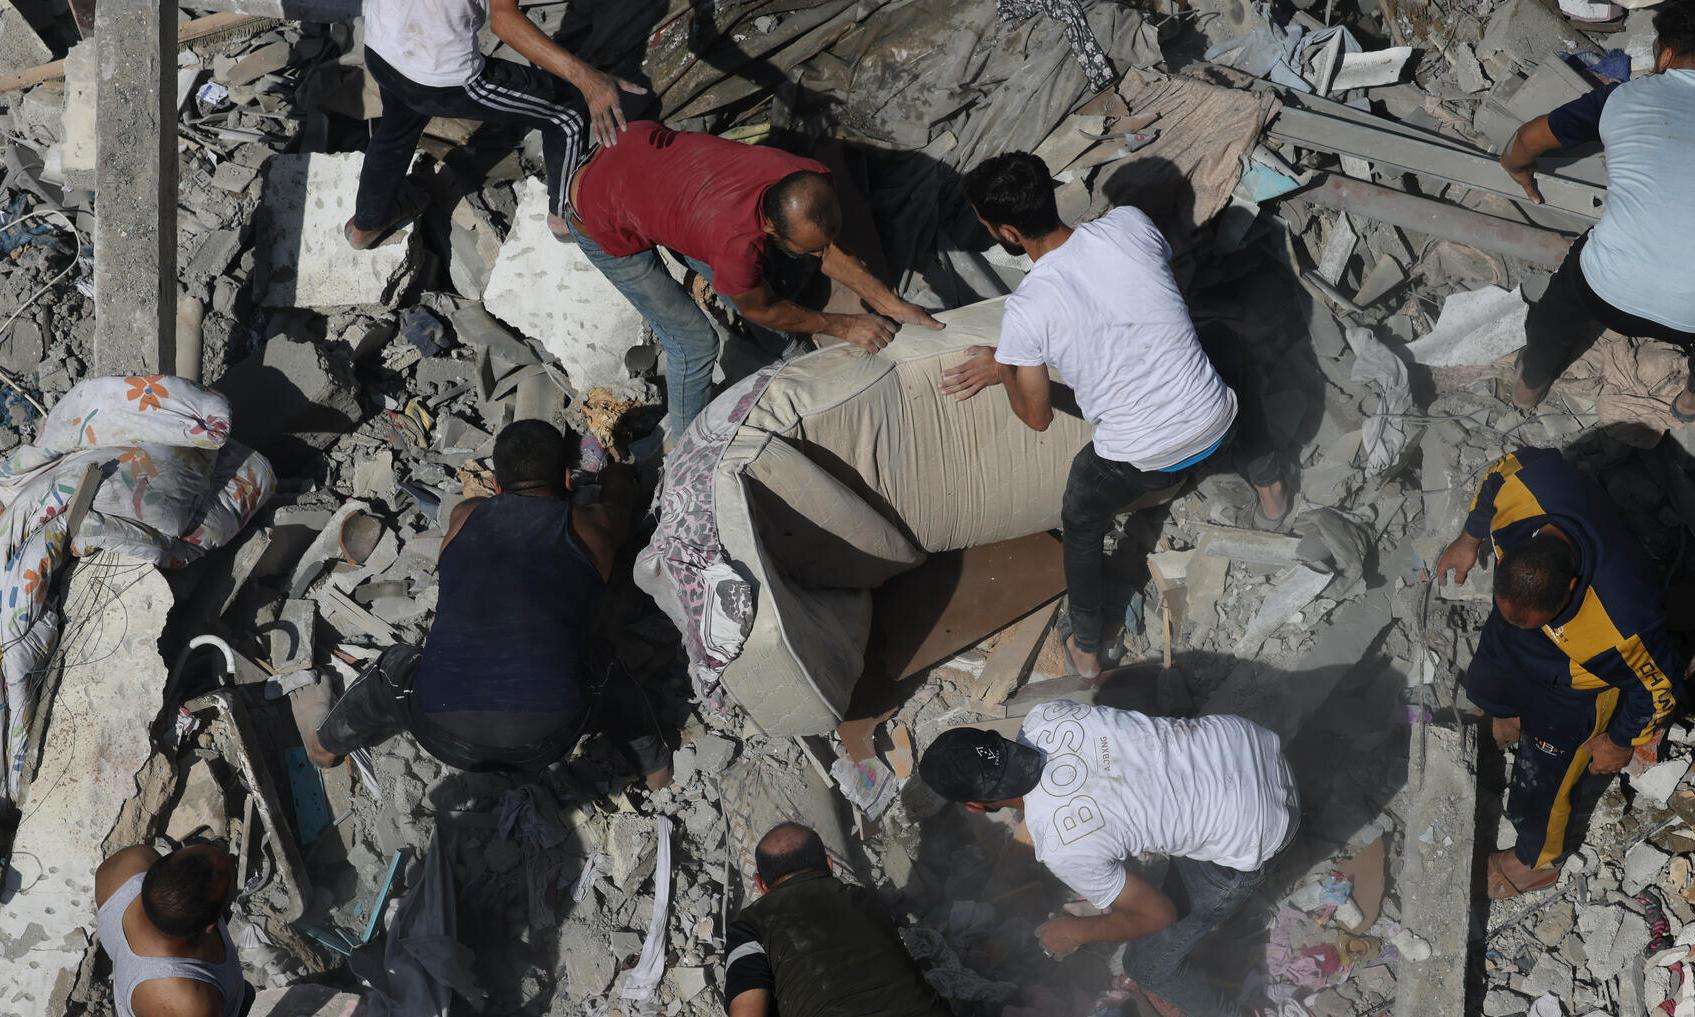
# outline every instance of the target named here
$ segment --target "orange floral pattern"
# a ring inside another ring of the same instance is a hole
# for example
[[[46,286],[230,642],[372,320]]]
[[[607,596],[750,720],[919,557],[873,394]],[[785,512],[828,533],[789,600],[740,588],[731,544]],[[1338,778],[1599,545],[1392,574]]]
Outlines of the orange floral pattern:
[[[165,376],[161,375],[129,376],[125,379],[129,387],[126,397],[129,401],[136,402],[139,410],[161,410],[161,400],[170,396],[162,382]]]

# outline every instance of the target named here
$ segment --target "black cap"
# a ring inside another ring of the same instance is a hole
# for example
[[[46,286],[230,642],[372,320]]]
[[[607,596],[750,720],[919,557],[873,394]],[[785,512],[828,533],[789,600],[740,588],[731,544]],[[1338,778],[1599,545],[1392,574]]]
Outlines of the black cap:
[[[1040,783],[1044,756],[1039,750],[1010,740],[995,732],[970,728],[959,728],[943,732],[926,748],[919,765],[920,775],[933,790],[944,798],[958,802],[987,803],[1022,797]]]

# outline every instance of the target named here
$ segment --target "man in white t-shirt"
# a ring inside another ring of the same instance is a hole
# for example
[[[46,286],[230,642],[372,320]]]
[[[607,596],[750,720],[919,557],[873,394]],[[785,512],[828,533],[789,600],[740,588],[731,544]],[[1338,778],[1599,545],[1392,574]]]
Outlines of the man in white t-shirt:
[[[646,93],[645,88],[601,71],[558,45],[522,13],[517,0],[364,0],[366,67],[381,91],[382,113],[368,142],[354,212],[343,231],[354,249],[369,249],[422,212],[425,201],[403,185],[417,144],[431,117],[457,118],[541,131],[550,207],[549,228],[566,241],[567,178],[585,157],[587,130],[596,144],[611,146],[625,125],[621,93]],[[486,20],[499,39],[529,61],[528,65],[483,56],[477,36]]]
[[[1201,345],[1169,265],[1172,250],[1144,212],[1123,206],[1074,229],[1060,220],[1047,167],[1032,154],[1016,152],[988,159],[964,177],[964,190],[978,217],[1003,249],[1029,255],[1035,266],[1006,302],[999,347],[972,346],[964,363],[943,373],[942,390],[963,400],[994,384],[1004,386],[1013,411],[1032,429],[1045,431],[1053,419],[1050,368],[1074,391],[1079,411],[1094,427],[1094,440],[1074,458],[1063,501],[1064,558],[1072,633],[1066,640],[1067,654],[1078,673],[1092,677],[1100,673],[1099,651],[1104,632],[1104,538],[1116,514],[1142,495],[1169,488],[1228,443],[1237,414],[1236,394],[1222,381]],[[1245,477],[1258,493],[1257,524],[1280,525],[1289,512],[1285,486],[1273,454],[1243,455]]]
[[[1266,863],[1291,841],[1299,822],[1299,796],[1276,734],[1235,715],[1178,720],[1060,700],[1040,705],[1025,719],[1016,742],[990,731],[964,728],[943,732],[924,752],[918,771],[933,791],[974,811],[1020,808],[1038,860],[1103,915],[1054,918],[1036,930],[1044,949],[1058,959],[1091,942],[1124,943],[1121,967],[1143,990],[1162,997],[1193,1017],[1237,1012],[1225,990],[1207,978],[1192,960],[1199,943],[1250,898],[1263,879]],[[1182,916],[1167,893],[1125,868],[1127,861],[1142,855],[1168,855],[1189,905]]]

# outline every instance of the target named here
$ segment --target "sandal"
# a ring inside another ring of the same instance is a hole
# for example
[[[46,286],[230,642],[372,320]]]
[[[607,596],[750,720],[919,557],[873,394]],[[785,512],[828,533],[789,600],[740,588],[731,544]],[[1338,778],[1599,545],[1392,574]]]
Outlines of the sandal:
[[[1056,633],[1060,636],[1062,654],[1068,675],[1089,678],[1098,679],[1102,671],[1098,669],[1095,675],[1085,675],[1079,666],[1072,652],[1071,645],[1071,638],[1074,633],[1069,617],[1068,611],[1061,609],[1055,622]]]
[[[1542,875],[1524,884],[1515,883],[1504,871],[1504,860],[1510,853],[1510,849],[1491,853],[1486,862],[1487,894],[1490,900],[1507,900],[1529,892],[1548,888],[1557,882],[1560,869],[1550,868]]]

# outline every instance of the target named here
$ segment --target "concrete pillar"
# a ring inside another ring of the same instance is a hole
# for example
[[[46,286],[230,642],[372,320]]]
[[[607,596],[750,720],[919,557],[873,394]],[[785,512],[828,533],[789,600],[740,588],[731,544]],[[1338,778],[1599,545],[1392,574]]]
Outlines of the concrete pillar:
[[[98,149],[95,244],[96,330],[93,371],[98,374],[159,373],[173,368],[177,281],[177,193],[176,60],[178,11],[175,3],[158,0],[127,0],[98,5],[96,38],[98,67],[97,81]]]

